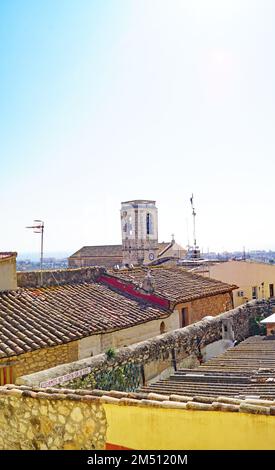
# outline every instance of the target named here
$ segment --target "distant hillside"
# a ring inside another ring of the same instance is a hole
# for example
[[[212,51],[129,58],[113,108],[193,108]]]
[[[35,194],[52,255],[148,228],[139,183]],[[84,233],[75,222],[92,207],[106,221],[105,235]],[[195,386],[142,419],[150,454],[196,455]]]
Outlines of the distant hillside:
[[[17,258],[17,260],[27,260],[36,261],[40,260],[40,253],[26,252],[19,252]],[[70,257],[71,252],[46,252],[43,254],[44,258],[50,258],[63,259],[68,257],[69,255]]]

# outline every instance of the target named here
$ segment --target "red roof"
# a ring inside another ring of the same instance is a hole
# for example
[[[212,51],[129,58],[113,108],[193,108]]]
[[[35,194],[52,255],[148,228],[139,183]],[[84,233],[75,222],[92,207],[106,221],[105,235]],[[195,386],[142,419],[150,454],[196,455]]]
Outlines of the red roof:
[[[189,272],[180,267],[150,267],[150,272],[154,282],[155,288],[154,292],[155,294],[167,299],[171,302],[186,302],[210,296],[230,292],[237,287],[236,286],[227,284],[220,281],[195,274]],[[109,270],[112,276],[122,280],[130,282],[137,286],[141,284],[147,272],[148,268],[144,267],[138,267],[131,270],[123,269],[116,271]]]

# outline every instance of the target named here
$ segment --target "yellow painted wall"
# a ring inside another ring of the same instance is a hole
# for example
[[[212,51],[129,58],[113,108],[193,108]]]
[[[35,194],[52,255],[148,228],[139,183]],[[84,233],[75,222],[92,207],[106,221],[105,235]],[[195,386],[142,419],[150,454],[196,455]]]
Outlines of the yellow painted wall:
[[[125,406],[113,404],[104,404],[108,424],[107,435],[107,443],[138,450],[166,449],[203,450],[260,450],[275,449],[275,416],[259,415],[238,412],[202,411],[184,410],[134,406]]]
[[[15,290],[17,287],[16,265],[16,256],[12,256],[12,257],[5,259],[0,259],[0,292],[2,291],[11,290]]]
[[[209,273],[210,277],[230,284],[236,284],[239,288],[233,291],[234,308],[242,304],[247,300],[252,300],[252,287],[257,285],[258,299],[269,298],[269,284],[274,284],[274,295],[275,293],[275,265],[271,265],[263,263],[244,261],[229,261],[224,263],[220,263],[209,267]],[[244,291],[244,297],[238,297],[238,291]],[[262,282],[264,282],[264,286],[261,286]]]

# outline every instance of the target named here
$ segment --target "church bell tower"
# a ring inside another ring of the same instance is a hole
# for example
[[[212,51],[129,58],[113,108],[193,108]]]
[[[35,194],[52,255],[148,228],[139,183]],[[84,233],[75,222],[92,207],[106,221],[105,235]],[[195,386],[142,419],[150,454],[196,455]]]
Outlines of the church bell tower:
[[[144,265],[156,259],[158,252],[158,221],[157,208],[154,201],[150,200],[132,200],[132,201],[121,202],[121,225],[122,235],[123,257],[123,265]]]

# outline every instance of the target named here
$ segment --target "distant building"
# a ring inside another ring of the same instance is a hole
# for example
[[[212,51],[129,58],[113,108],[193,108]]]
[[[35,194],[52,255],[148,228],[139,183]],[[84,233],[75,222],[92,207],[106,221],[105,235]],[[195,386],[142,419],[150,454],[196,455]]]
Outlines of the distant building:
[[[121,223],[122,245],[110,245],[88,246],[83,247],[68,258],[68,266],[72,268],[90,266],[103,266],[107,268],[111,268],[117,265],[122,266],[156,264],[171,262],[174,263],[179,259],[185,257],[186,251],[183,247],[176,243],[173,236],[171,242],[158,243],[158,221],[157,208],[154,201],[150,200],[134,200],[121,203]]]
[[[273,313],[273,314],[262,320],[261,321],[260,323],[264,324],[266,327],[267,336],[274,336],[275,334],[275,313]]]
[[[121,205],[121,224],[122,236],[123,258],[123,265],[142,265],[154,261],[158,256],[158,222],[157,209],[154,201],[148,200],[133,200],[131,201],[123,202]]]
[[[103,266],[107,268],[111,268],[118,264],[118,265],[122,265],[122,245],[100,245],[96,246],[85,246],[83,247],[68,258],[68,268],[76,268],[92,266]]]
[[[240,287],[233,292],[233,301],[235,307],[240,305],[250,300],[257,299],[267,299],[275,297],[275,265],[251,261],[247,260],[248,261],[229,261],[222,263],[210,265],[206,274],[212,278],[228,283],[236,284]]]

